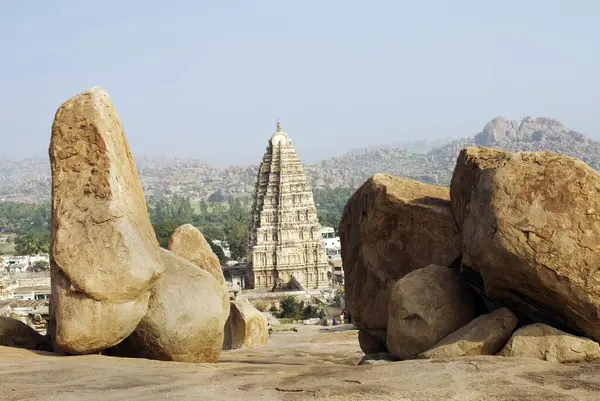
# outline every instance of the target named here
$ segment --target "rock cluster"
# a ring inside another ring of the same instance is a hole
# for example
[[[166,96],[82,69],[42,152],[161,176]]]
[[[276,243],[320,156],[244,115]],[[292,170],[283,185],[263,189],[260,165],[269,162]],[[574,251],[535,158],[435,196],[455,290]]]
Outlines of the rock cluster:
[[[466,148],[461,151],[454,170],[449,196],[440,189],[434,194],[430,185],[378,175],[371,178],[348,200],[340,226],[346,285],[346,304],[360,331],[359,340],[365,354],[387,352],[396,360],[420,358],[449,358],[478,355],[524,356],[559,362],[587,361],[600,358],[600,279],[596,273],[600,258],[600,175],[581,161],[551,152],[513,153],[487,148]],[[499,140],[503,126],[499,122],[489,127],[493,140]]]
[[[66,101],[57,111],[53,125],[50,151],[52,178],[52,232],[51,255],[52,296],[51,305],[51,335],[55,349],[68,354],[88,354],[106,350],[110,353],[166,360],[200,362],[217,361],[222,347],[224,326],[229,310],[229,301],[222,274],[215,266],[218,260],[200,233],[187,226],[181,227],[170,241],[172,251],[160,249],[150,222],[142,188],[125,135],[115,109],[106,92],[97,87]]]
[[[448,189],[381,174],[377,174],[364,183],[348,201],[340,227],[340,236],[345,273],[346,305],[361,331],[359,335],[361,347],[365,353],[377,352],[385,348],[388,319],[388,305],[393,284],[408,273],[431,264],[447,266],[460,256],[460,236],[452,214]]]

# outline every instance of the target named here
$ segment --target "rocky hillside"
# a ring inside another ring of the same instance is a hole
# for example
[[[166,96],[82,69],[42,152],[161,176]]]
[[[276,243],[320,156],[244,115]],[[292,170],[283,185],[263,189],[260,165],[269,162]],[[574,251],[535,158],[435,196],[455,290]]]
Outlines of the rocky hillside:
[[[598,170],[600,166],[600,142],[589,139],[584,135],[567,128],[557,121],[549,118],[525,118],[520,122],[507,120],[498,117],[485,125],[482,131],[474,136],[447,142],[424,153],[415,150],[420,146],[410,145],[411,150],[401,147],[378,147],[352,151],[342,156],[328,159],[312,165],[306,165],[306,170],[314,188],[334,188],[348,186],[357,187],[374,173],[388,173],[393,175],[441,185],[448,185],[459,150],[466,146],[477,145],[502,148],[511,151],[550,150],[579,158]],[[144,157],[136,160],[147,195],[178,194],[194,199],[205,198],[217,190],[226,195],[248,196],[252,193],[257,170],[257,165],[238,166],[222,169],[195,160],[163,157]],[[36,202],[49,199],[50,191],[50,178],[48,160],[40,158],[17,161],[0,160],[0,199]]]

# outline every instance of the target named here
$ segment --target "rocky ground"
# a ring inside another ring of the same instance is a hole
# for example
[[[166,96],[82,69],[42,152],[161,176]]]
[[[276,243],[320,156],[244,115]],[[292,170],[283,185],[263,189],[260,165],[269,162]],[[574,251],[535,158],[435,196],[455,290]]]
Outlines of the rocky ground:
[[[297,326],[298,332],[289,331],[274,334],[266,348],[225,351],[217,364],[194,364],[119,358],[98,355],[63,357],[52,354],[0,346],[0,400],[103,400],[295,400],[316,399],[339,400],[465,400],[600,400],[600,364],[578,364],[564,365],[524,358],[478,357],[446,361],[417,360],[376,365],[356,366],[362,355],[357,340],[357,331],[348,327]]]

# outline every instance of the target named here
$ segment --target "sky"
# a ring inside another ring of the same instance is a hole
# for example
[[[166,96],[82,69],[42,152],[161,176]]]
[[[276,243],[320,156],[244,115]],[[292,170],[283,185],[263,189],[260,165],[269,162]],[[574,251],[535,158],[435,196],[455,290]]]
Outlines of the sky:
[[[69,98],[96,85],[107,90],[118,111],[134,155],[172,156],[198,159],[222,167],[237,164],[259,164],[278,117],[303,161],[310,163],[360,147],[429,138],[474,136],[492,118],[552,117],[594,139],[600,139],[600,2],[571,0],[439,1],[355,1],[349,0],[305,1],[192,1],[114,0],[94,1],[0,0],[0,157],[16,159],[47,155],[51,125],[56,109]]]

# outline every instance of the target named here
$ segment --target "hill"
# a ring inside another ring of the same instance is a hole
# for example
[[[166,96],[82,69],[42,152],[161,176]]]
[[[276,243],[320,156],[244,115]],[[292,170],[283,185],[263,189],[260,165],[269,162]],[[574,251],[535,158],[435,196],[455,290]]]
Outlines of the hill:
[[[424,153],[415,151],[415,148],[426,149],[433,141],[416,141],[408,145],[413,151],[402,147],[382,146],[348,152],[343,156],[327,159],[315,164],[304,166],[314,189],[333,189],[343,187],[357,187],[374,173],[385,173],[441,185],[448,185],[458,153],[465,146],[484,146],[501,148],[511,151],[526,151],[549,150],[579,158],[595,169],[600,169],[600,143],[564,126],[559,122],[550,118],[526,118],[519,122],[498,117],[486,124],[482,131],[473,136],[451,141],[440,140],[442,144]],[[226,169],[220,169],[197,160],[163,157],[140,157],[136,161],[147,196],[180,195],[194,200],[205,199],[216,192],[226,195],[249,197],[253,192],[257,171],[257,165],[233,166]],[[14,161],[0,159],[0,199],[29,202],[37,202],[48,200],[50,195],[50,182],[49,163],[45,158]]]

